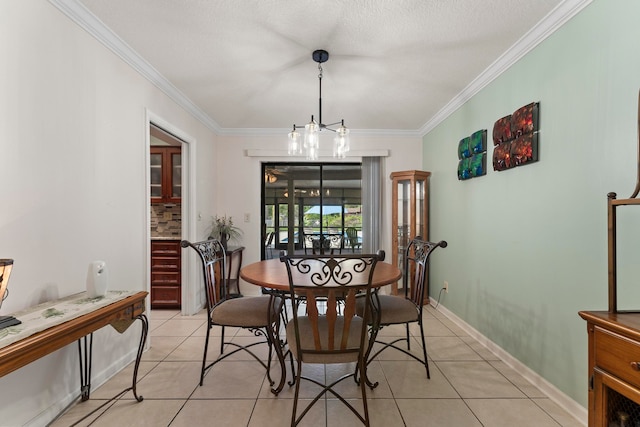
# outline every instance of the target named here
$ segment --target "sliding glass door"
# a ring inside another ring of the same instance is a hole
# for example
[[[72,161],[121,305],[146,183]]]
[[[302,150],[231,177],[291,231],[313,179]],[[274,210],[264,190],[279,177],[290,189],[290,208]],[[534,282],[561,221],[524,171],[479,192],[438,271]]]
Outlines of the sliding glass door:
[[[362,172],[360,163],[319,164],[309,163],[263,163],[262,222],[263,259],[276,258],[281,250],[285,250],[289,253],[340,253],[344,251],[355,252],[361,250],[362,228],[362,209],[361,192]]]

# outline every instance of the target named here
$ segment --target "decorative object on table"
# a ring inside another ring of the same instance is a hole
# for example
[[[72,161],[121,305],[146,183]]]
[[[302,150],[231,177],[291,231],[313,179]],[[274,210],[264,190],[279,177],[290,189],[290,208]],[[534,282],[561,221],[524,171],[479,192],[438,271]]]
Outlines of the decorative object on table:
[[[0,309],[3,301],[8,297],[8,284],[9,278],[11,274],[13,263],[13,259],[0,259]],[[12,316],[0,316],[0,329],[21,324],[21,321]]]
[[[493,141],[494,145],[493,158],[493,170],[500,171],[508,169],[538,161],[538,141],[539,103],[532,103],[522,107],[515,111],[512,115],[506,116],[496,121],[493,128]]]
[[[235,226],[231,216],[216,216],[213,217],[212,229],[209,238],[219,239],[225,250],[228,248],[228,241],[231,240],[239,241],[242,235],[242,230]]]
[[[105,295],[108,287],[108,272],[106,262],[102,261],[94,261],[89,264],[87,275],[86,286],[87,294],[89,298],[93,298]]]
[[[474,132],[470,137],[466,137],[461,140],[458,145],[458,157],[459,159],[457,175],[459,180],[466,180],[474,177],[481,176],[486,174],[486,153],[487,145],[486,143],[487,133],[486,129]]]
[[[312,114],[310,122],[304,126],[305,130],[303,145],[300,140],[301,135],[296,129],[304,127],[293,124],[293,129],[288,135],[289,140],[288,145],[288,155],[297,155],[301,154],[304,147],[307,160],[317,160],[319,147],[319,132],[326,129],[336,133],[334,140],[333,156],[337,158],[344,158],[346,154],[350,149],[349,134],[349,129],[344,126],[344,120],[329,124],[322,123],[322,84],[323,70],[321,64],[329,59],[329,53],[324,50],[315,50],[312,55],[313,60],[318,63],[319,95],[319,121],[315,120]],[[332,129],[331,126],[340,125],[337,129]]]

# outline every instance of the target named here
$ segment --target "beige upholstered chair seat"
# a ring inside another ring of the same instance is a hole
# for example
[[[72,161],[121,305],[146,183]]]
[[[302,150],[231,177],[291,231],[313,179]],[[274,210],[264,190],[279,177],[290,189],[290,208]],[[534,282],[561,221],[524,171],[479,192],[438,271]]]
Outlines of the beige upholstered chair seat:
[[[358,352],[343,353],[338,353],[334,352],[325,354],[321,353],[316,354],[304,353],[303,362],[308,363],[318,363],[327,364],[357,362],[359,354]],[[315,343],[312,323],[308,316],[298,316],[298,323],[300,330],[300,345],[305,350],[315,350]],[[358,317],[353,317],[347,340],[346,348],[358,348],[360,344],[360,333],[362,326],[362,318]],[[326,316],[320,316],[318,320],[318,334],[322,349],[325,350],[329,349],[329,328]],[[297,347],[295,335],[295,327],[294,322],[289,322],[286,329],[287,340],[291,351],[297,359],[301,357]],[[334,344],[333,349],[340,349],[341,334],[336,334],[334,338]],[[338,317],[336,320],[336,330],[342,330],[344,323],[344,317]],[[365,335],[365,348],[368,344],[368,334]]]
[[[438,247],[447,248],[447,241],[442,241],[435,243],[422,240],[419,236],[410,241],[405,250],[404,258],[403,279],[404,291],[402,296],[388,295],[372,295],[372,301],[375,305],[377,296],[380,315],[379,328],[394,325],[405,325],[405,335],[400,337],[396,336],[388,337],[389,341],[377,340],[378,329],[374,328],[371,339],[382,346],[373,354],[368,356],[368,363],[375,359],[380,353],[388,348],[393,348],[406,354],[424,365],[428,379],[430,377],[422,314],[424,298],[427,293],[426,285],[427,271],[427,264],[430,254]],[[422,347],[422,358],[411,352],[411,340],[409,330],[409,323],[417,323],[419,328]],[[356,303],[356,314],[364,313],[364,301],[359,299]],[[396,344],[406,342],[406,349]]]
[[[276,297],[276,301],[272,302],[269,295],[263,296],[235,298],[226,300],[213,308],[211,315],[211,319],[214,324],[236,327],[264,327],[276,321],[278,313],[272,312],[272,319],[268,320],[269,304],[274,303],[274,307],[280,305],[279,297]]]
[[[269,383],[272,387],[275,383],[271,377],[271,357],[274,349],[278,356],[282,373],[286,370],[278,333],[280,325],[279,318],[284,299],[276,295],[267,295],[256,297],[243,297],[224,299],[228,289],[227,276],[220,273],[228,271],[226,266],[227,254],[221,242],[215,239],[198,242],[181,241],[181,248],[192,248],[201,260],[207,313],[207,324],[199,386],[203,386],[205,374],[209,369],[219,362],[240,351],[244,352],[252,357],[265,368]],[[244,328],[249,329],[256,337],[262,336],[265,340],[257,340],[244,344],[225,339],[225,327]],[[207,356],[211,333],[213,326],[220,326],[219,345],[220,353],[216,359],[208,363]],[[252,351],[252,347],[267,344],[269,356],[265,363],[262,357]],[[278,386],[270,390],[277,395],[283,388],[286,376],[282,375]]]
[[[416,306],[412,301],[401,296],[389,295],[378,295],[381,320],[380,321],[381,324],[399,324],[418,321],[420,314]],[[364,299],[358,298],[356,305],[356,313],[361,316],[364,311]]]

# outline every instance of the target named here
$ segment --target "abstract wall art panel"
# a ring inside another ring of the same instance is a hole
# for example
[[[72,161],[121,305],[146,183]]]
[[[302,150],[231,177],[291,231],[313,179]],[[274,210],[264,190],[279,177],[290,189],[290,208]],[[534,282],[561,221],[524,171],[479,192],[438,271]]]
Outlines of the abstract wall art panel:
[[[512,114],[511,125],[511,131],[515,139],[522,135],[532,133],[538,130],[538,103],[532,103],[518,109]]]
[[[484,153],[479,153],[472,156],[469,160],[469,166],[470,172],[472,177],[476,177],[481,176],[486,174],[486,153],[482,152]]]
[[[494,123],[493,132],[493,140],[494,146],[502,142],[509,141],[512,139],[511,134],[511,115],[502,118],[498,120]]]
[[[486,152],[487,148],[487,144],[486,140],[487,134],[486,128],[485,130],[481,130],[473,133],[470,138],[470,148],[471,154],[477,154]]]
[[[519,166],[529,162],[534,162],[538,160],[538,133],[528,133],[512,141],[511,146],[511,159],[514,166]]]
[[[487,129],[474,132],[471,136],[461,139],[458,144],[458,159],[459,159],[457,175],[459,180],[465,180],[476,177],[481,176],[486,174],[486,169]]]
[[[467,158],[471,156],[470,145],[470,137],[466,137],[459,141],[458,148],[458,158],[459,160],[465,158]]]
[[[512,167],[511,158],[511,142],[503,142],[494,147],[493,154],[493,169],[496,171],[500,171],[508,169]]]
[[[466,180],[472,178],[470,164],[471,158],[464,158],[459,161],[458,166],[458,179],[461,180]]]
[[[539,103],[534,102],[517,109],[513,114],[499,119],[494,123],[493,134],[494,141],[493,162],[493,168],[497,171],[501,171],[523,165],[532,163],[538,161],[539,119]]]

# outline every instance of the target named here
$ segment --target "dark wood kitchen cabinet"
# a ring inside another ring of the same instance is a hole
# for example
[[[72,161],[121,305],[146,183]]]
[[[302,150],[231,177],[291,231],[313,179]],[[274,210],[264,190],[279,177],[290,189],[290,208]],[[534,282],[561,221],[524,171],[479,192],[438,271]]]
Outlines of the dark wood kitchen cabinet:
[[[168,308],[177,309],[181,308],[181,249],[179,240],[151,240],[151,309],[164,308]]]
[[[181,147],[164,147],[152,146],[150,149],[150,181],[151,203],[181,203]]]

